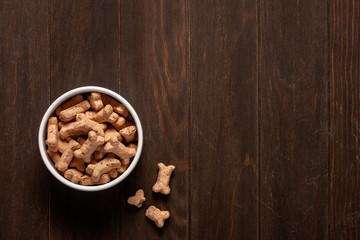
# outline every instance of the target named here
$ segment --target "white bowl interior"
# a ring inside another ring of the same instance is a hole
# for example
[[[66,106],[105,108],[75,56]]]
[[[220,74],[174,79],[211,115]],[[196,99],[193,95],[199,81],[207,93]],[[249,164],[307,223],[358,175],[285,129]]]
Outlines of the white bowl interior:
[[[125,179],[133,170],[137,164],[139,160],[142,151],[143,143],[143,132],[140,120],[136,112],[133,108],[125,99],[115,92],[108,89],[102,87],[92,86],[87,86],[74,89],[65,93],[56,99],[50,106],[45,113],[42,119],[39,130],[38,138],[39,150],[45,165],[55,178],[65,185],[77,190],[86,191],[99,191],[107,189],[112,187],[116,185]],[[85,186],[73,183],[65,178],[58,172],[49,156],[46,151],[46,146],[45,142],[47,130],[47,122],[49,117],[55,112],[56,108],[66,101],[75,96],[79,94],[88,93],[90,92],[98,92],[106,94],[112,97],[120,102],[125,105],[132,117],[135,123],[137,128],[138,138],[138,144],[136,154],[133,159],[131,163],[128,167],[125,172],[115,179],[106,184],[93,186]]]

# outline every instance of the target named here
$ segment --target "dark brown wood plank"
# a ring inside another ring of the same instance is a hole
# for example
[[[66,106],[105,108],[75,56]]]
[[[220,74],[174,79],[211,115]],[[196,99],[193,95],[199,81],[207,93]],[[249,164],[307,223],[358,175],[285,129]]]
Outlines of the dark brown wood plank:
[[[0,81],[1,85],[0,94],[0,131],[1,135],[0,154],[0,239],[47,239],[49,235],[49,183],[50,176],[42,161],[37,142],[38,132],[41,119],[47,108],[48,104],[49,75],[48,56],[49,39],[47,29],[49,20],[47,1],[29,2],[28,1],[0,1]]]
[[[258,235],[258,129],[257,116],[258,108],[257,101],[258,97],[257,72],[257,10],[256,1],[195,1],[189,3],[190,23],[190,31],[191,113],[191,210],[191,238],[196,239],[257,239]]]
[[[119,61],[118,0],[112,1],[51,1],[50,9],[51,19],[50,31],[51,45],[51,97],[52,101],[65,92],[76,87],[90,85],[100,85],[115,91],[119,90],[118,71]],[[118,224],[117,212],[118,206],[118,187],[102,192],[92,193],[75,191],[63,185],[52,177],[51,186],[51,239],[116,239]]]
[[[138,166],[121,187],[119,202],[119,239],[188,239],[189,218],[188,197],[189,186],[188,179],[189,163],[188,130],[189,84],[187,76],[188,45],[186,7],[185,1],[156,1],[130,1],[122,0],[120,18],[120,92],[135,107],[142,122],[144,133],[144,148]],[[172,177],[170,186],[172,191],[169,197],[152,193],[152,187],[156,180],[158,162],[175,165],[176,169]],[[145,216],[145,211],[150,205],[154,205],[162,209],[169,210],[171,214],[170,220],[166,222],[164,228],[160,230],[149,220]],[[147,200],[140,210],[126,204],[127,198],[135,193],[138,188],[143,188]]]
[[[359,96],[360,82],[360,5],[359,1],[332,1],[329,1],[329,31],[330,49],[329,53],[330,75],[330,127],[331,133],[329,153],[330,155],[330,211],[329,217],[330,239],[360,239],[360,181],[360,147],[359,140],[360,100]]]
[[[76,87],[88,85],[94,85],[106,87],[116,91],[118,88],[118,68],[119,48],[118,37],[119,39],[118,20],[118,1],[114,0],[107,1],[102,0],[98,1],[72,1],[68,2],[60,1],[51,1],[50,7],[51,23],[50,29],[51,43],[51,94],[53,99],[65,91]]]
[[[284,0],[261,1],[260,30],[260,106],[260,174],[261,178],[260,225],[261,238],[268,239],[326,239],[328,235],[328,223],[327,219],[328,203],[328,120],[327,33],[327,1],[298,1],[294,4]]]

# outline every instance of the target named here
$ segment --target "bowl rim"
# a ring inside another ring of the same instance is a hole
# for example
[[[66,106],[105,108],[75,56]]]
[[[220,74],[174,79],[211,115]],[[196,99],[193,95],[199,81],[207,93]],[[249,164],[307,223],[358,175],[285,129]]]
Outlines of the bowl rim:
[[[60,96],[49,106],[44,115],[41,121],[38,134],[38,143],[41,156],[44,163],[47,168],[54,177],[62,183],[67,186],[76,190],[92,192],[105,190],[110,188],[118,184],[124,180],[134,169],[138,162],[141,155],[142,150],[143,146],[143,132],[141,123],[139,118],[136,112],[130,103],[124,98],[119,94],[109,89],[103,87],[95,86],[83,86],[71,90],[64,93]],[[53,162],[48,155],[46,151],[45,136],[46,132],[46,128],[48,119],[62,103],[79,94],[89,93],[92,92],[98,92],[103,93],[112,97],[120,102],[125,105],[134,120],[135,124],[137,128],[138,138],[138,142],[136,154],[133,159],[131,163],[128,167],[125,172],[118,177],[108,183],[102,185],[90,186],[85,186],[71,182],[61,175],[60,174],[55,167]]]

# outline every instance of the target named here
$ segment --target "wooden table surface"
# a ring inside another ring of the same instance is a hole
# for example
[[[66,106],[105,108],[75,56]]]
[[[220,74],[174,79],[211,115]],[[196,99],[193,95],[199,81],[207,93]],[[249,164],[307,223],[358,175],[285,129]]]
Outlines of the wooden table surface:
[[[360,239],[360,2],[353,0],[309,0],[299,1],[277,0],[206,1],[158,0],[37,1],[3,0],[0,4],[0,111],[1,115],[0,176],[0,239],[305,239]],[[41,118],[52,101],[68,90],[85,85],[99,85],[118,92],[130,102],[137,111],[144,127],[144,148],[138,165],[127,179],[114,188],[98,193],[79,192],[62,185],[45,168],[38,150],[37,135]],[[151,193],[151,188],[157,177],[157,162],[177,165],[171,181],[172,194],[166,197]],[[170,211],[172,217],[160,231],[143,213],[152,204]],[[137,209],[128,205],[125,200],[139,188],[143,188],[147,199],[143,208]]]

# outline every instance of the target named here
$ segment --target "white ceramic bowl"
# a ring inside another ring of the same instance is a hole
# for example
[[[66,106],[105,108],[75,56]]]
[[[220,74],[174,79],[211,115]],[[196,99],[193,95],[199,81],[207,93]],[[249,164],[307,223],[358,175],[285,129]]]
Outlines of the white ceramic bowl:
[[[138,115],[134,109],[125,99],[115,92],[105,88],[94,86],[87,86],[74,89],[65,93],[56,99],[50,106],[45,113],[42,119],[39,130],[38,138],[38,142],[41,155],[44,163],[47,168],[55,178],[65,185],[77,190],[86,191],[99,191],[107,189],[112,187],[116,185],[125,179],[133,170],[137,164],[139,160],[142,151],[143,143],[143,133],[141,124]],[[115,179],[106,184],[94,186],[85,186],[73,183],[65,178],[58,172],[49,156],[46,151],[46,146],[45,142],[47,130],[47,121],[50,116],[53,115],[57,107],[58,107],[67,100],[79,94],[88,93],[90,92],[98,92],[106,94],[124,104],[133,118],[137,128],[138,138],[138,144],[136,154],[125,172]]]

